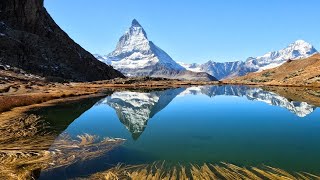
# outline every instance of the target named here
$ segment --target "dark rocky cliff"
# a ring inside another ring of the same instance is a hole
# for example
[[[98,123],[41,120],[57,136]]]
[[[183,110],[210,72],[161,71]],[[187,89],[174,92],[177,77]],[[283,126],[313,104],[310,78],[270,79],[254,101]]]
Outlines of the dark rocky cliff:
[[[115,70],[111,67],[95,59],[96,58],[77,44],[56,24],[43,6],[43,0],[0,0],[0,64],[4,64],[12,66],[18,67],[28,72],[48,77],[49,76],[58,77],[75,81],[90,81],[108,79],[119,77],[124,77],[121,73]]]

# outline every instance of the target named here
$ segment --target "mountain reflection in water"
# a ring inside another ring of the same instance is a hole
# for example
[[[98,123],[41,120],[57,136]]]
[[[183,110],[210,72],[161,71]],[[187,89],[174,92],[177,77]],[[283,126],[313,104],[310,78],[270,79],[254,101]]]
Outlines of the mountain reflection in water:
[[[230,96],[245,97],[251,101],[260,101],[274,106],[278,106],[286,109],[300,117],[305,117],[314,111],[317,107],[304,102],[299,102],[290,100],[275,93],[264,90],[260,88],[252,88],[244,86],[199,86],[201,87],[196,87],[172,89],[161,91],[147,92],[132,92],[128,91],[116,92],[110,96],[103,99],[96,104],[97,107],[102,104],[106,104],[115,109],[117,115],[120,120],[132,134],[133,139],[138,139],[146,127],[149,119],[169,105],[177,96],[196,95],[205,95],[211,98],[218,96]]]
[[[178,89],[172,89],[147,93],[131,92],[127,91],[123,92],[116,92],[110,96],[100,101],[96,105],[104,104],[108,104],[110,106],[115,109],[120,121],[123,123],[132,134],[132,137],[135,139],[139,138],[139,137],[144,130],[147,124],[148,120],[152,118],[156,114],[166,107],[175,97],[184,91],[183,87]]]

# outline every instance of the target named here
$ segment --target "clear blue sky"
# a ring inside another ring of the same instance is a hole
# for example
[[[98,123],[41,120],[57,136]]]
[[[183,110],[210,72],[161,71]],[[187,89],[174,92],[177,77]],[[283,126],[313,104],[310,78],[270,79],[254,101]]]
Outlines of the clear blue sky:
[[[267,52],[285,47],[292,42],[299,39],[304,39],[320,50],[320,0],[314,0],[210,0],[185,0],[181,1],[167,0],[71,0],[45,0],[45,6],[55,21],[79,44],[92,53],[107,54],[114,49],[119,38],[130,26],[132,19],[136,18],[147,32],[149,39],[169,54],[176,61],[201,63],[209,60],[222,61],[244,60],[250,56],[260,56]]]

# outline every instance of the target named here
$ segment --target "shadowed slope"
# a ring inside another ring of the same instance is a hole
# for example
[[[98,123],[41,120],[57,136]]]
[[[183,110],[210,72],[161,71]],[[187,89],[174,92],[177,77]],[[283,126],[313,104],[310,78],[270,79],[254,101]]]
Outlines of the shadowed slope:
[[[124,77],[121,73],[115,70],[111,67],[97,60],[88,52],[73,41],[54,21],[43,6],[43,0],[1,0],[0,5],[0,64],[3,64],[18,67],[28,72],[48,77],[51,76],[78,81],[88,81],[108,79],[119,77]]]

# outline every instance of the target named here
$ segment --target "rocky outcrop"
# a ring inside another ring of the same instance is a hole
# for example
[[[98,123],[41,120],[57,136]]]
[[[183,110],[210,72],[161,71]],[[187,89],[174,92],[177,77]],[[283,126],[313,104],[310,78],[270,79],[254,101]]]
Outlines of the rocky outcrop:
[[[77,44],[55,23],[46,10],[43,5],[43,0],[1,0],[0,5],[0,64],[3,64],[18,67],[28,72],[47,77],[57,77],[77,81],[88,81],[108,79],[119,77],[124,77],[121,73],[109,66],[95,59],[96,58]]]

